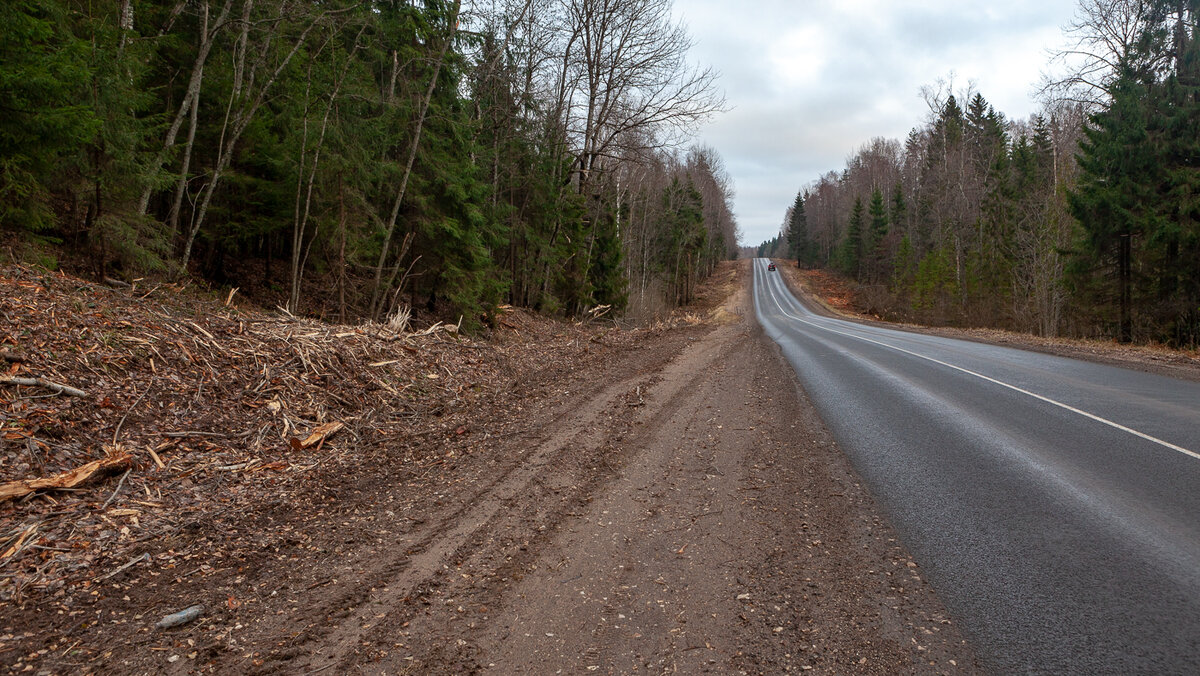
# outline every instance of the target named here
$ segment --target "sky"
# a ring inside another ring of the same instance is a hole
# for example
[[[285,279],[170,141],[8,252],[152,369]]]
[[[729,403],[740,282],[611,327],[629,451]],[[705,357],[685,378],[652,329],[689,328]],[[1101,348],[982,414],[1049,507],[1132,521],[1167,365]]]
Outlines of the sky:
[[[724,0],[674,0],[674,13],[693,37],[692,60],[717,69],[729,109],[700,128],[696,141],[712,147],[722,156],[735,185],[734,209],[745,245],[754,246],[775,236],[799,189],[827,172],[843,169],[848,158],[875,136],[903,140],[911,129],[923,123],[930,110],[920,94],[922,86],[952,81],[955,93],[971,84],[998,110],[1013,120],[1026,118],[1040,107],[1033,94],[1042,73],[1050,68],[1050,50],[1064,45],[1062,28],[1075,17],[1076,0],[1012,0],[988,4],[950,0],[752,0],[741,4]]]

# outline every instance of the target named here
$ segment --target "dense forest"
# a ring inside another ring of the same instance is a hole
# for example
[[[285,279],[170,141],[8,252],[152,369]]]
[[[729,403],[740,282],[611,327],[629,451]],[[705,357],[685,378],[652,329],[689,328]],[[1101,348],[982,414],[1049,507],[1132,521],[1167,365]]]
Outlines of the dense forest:
[[[1195,0],[1082,0],[1077,22],[1067,29],[1077,43],[1062,54],[1068,70],[1043,82],[1044,109],[1027,120],[1009,120],[978,92],[944,84],[924,90],[931,115],[903,141],[875,138],[848,159],[846,168],[826,174],[801,189],[787,211],[778,237],[759,246],[758,254],[793,258],[801,265],[836,269],[855,281],[866,309],[882,316],[930,323],[1011,328],[1047,335],[1093,336],[1195,347],[1200,343],[1200,58],[1200,3]]]
[[[670,0],[497,0],[464,4],[457,0],[98,0],[10,0],[0,7],[0,232],[19,258],[39,257],[48,266],[68,261],[100,279],[156,274],[247,288],[291,311],[343,320],[381,320],[424,313],[474,325],[502,302],[570,316],[626,311],[648,314],[688,300],[694,287],[721,260],[737,255],[737,229],[730,207],[732,185],[719,156],[707,147],[687,147],[689,132],[724,105],[712,72],[689,63],[690,36],[671,17]]]

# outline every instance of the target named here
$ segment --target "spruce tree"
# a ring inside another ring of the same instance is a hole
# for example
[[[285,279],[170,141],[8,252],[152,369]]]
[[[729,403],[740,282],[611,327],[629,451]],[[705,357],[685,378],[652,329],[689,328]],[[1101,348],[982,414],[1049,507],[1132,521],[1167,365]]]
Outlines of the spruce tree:
[[[888,218],[892,228],[903,232],[906,228],[908,213],[908,209],[904,194],[902,183],[897,182],[894,188],[889,209],[889,214]]]
[[[1156,156],[1147,131],[1150,94],[1147,80],[1123,62],[1112,90],[1112,101],[1109,108],[1093,115],[1089,126],[1084,129],[1086,138],[1080,145],[1079,164],[1082,170],[1077,187],[1069,197],[1070,208],[1080,225],[1081,234],[1072,268],[1077,283],[1103,307],[1116,307],[1116,336],[1123,342],[1131,342],[1133,334],[1134,255],[1145,233],[1155,230],[1156,187],[1161,178]]]
[[[849,220],[847,230],[842,245],[840,259],[843,272],[856,280],[860,279],[862,258],[863,260],[864,210],[861,198],[856,198]]]
[[[0,225],[43,233],[56,225],[50,205],[52,192],[64,177],[77,175],[83,160],[79,151],[93,141],[102,125],[93,108],[87,104],[91,80],[88,43],[73,34],[68,23],[70,13],[62,3],[14,0],[0,3],[0,176]]]
[[[1176,55],[1175,68],[1162,85],[1150,123],[1150,134],[1159,141],[1153,145],[1162,150],[1159,162],[1163,173],[1159,204],[1163,216],[1154,222],[1155,228],[1147,236],[1148,262],[1155,276],[1154,299],[1163,339],[1181,345],[1200,345],[1200,37],[1196,34],[1200,3],[1192,1],[1189,8],[1180,2],[1173,38],[1173,47]]]
[[[808,229],[804,206],[805,197],[803,190],[797,194],[789,215],[788,240],[788,256],[796,261],[798,266],[801,266],[812,263],[811,254],[813,247],[808,235]]]
[[[870,218],[870,225],[866,250],[870,258],[870,281],[879,282],[886,279],[889,275],[887,269],[886,240],[889,225],[887,211],[882,191],[877,188],[873,191],[868,211]]]

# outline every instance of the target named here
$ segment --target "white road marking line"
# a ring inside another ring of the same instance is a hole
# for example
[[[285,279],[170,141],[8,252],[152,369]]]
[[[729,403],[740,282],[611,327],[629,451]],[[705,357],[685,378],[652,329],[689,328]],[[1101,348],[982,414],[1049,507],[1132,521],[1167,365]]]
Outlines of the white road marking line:
[[[1200,460],[1200,454],[1188,449],[1067,404],[974,371],[931,357],[866,337],[820,325],[803,318],[790,314],[782,305],[770,284],[764,283],[774,302],[784,316],[816,328],[871,343],[929,361],[981,379],[1053,405],[1175,451]]]

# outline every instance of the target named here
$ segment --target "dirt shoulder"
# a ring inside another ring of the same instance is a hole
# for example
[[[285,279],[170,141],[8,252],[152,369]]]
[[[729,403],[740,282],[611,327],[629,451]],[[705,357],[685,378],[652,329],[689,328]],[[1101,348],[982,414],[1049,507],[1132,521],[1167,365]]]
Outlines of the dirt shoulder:
[[[1200,382],[1200,351],[1176,350],[1160,346],[1123,345],[1109,341],[1043,337],[998,329],[933,327],[884,321],[856,310],[852,293],[846,284],[821,271],[798,269],[794,261],[774,259],[786,282],[795,295],[816,312],[864,323],[874,323],[896,329],[1005,346],[1079,359]]]
[[[375,405],[396,398],[386,391],[330,387],[322,376],[297,385],[276,358],[279,402],[294,412],[293,397],[310,396],[314,419],[344,411],[317,396],[322,390],[364,405],[346,437],[331,436],[321,448],[296,449],[273,427],[262,450],[234,441],[165,449],[163,468],[143,449],[184,437],[162,436],[132,386],[121,410],[130,412],[120,435],[139,450],[123,491],[118,474],[74,490],[3,504],[6,533],[38,525],[37,550],[24,545],[5,559],[8,595],[0,604],[0,664],[14,671],[125,673],[436,673],[572,671],[610,673],[673,668],[686,672],[953,673],[979,671],[970,650],[806,400],[774,345],[756,327],[746,290],[748,265],[727,267],[706,291],[702,305],[673,325],[638,331],[548,324],[516,313],[504,319],[511,327],[487,345],[431,333],[438,343],[347,335],[365,344],[362,370],[392,368],[386,386],[407,393],[424,386],[403,411]],[[239,316],[215,323],[199,316],[183,325],[207,344],[232,345]],[[119,417],[89,403],[72,415],[100,436],[113,435]],[[203,603],[201,618],[176,628],[155,628],[163,615]],[[64,432],[55,445],[66,455],[74,438]],[[227,425],[259,429],[236,415]],[[58,378],[82,377],[60,365]],[[269,461],[285,468],[252,471]]]
[[[777,350],[756,325],[745,289],[730,301],[729,314],[744,318],[704,336],[658,372],[639,395],[630,417],[619,409],[635,402],[617,400],[612,419],[627,418],[606,454],[620,465],[613,477],[588,493],[583,506],[552,526],[554,533],[535,560],[509,578],[516,583],[493,604],[490,616],[474,635],[478,664],[498,673],[543,673],[558,665],[572,672],[631,673],[777,673],[812,669],[820,673],[970,672],[976,668],[969,649],[803,396]]]

